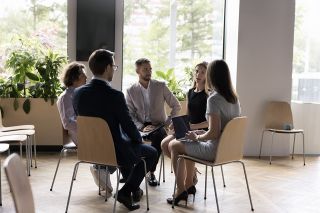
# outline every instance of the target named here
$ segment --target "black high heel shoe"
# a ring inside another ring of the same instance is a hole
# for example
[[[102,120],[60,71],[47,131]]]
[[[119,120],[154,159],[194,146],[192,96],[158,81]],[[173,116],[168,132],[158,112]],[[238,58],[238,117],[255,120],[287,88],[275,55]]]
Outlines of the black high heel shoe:
[[[174,201],[174,205],[176,205],[182,200],[186,201],[185,202],[185,206],[187,206],[188,194],[188,192],[187,191],[183,191],[183,192],[176,197],[175,197]],[[167,203],[172,205],[173,201],[173,198],[168,198],[167,201]]]
[[[193,185],[191,186],[187,189],[187,193],[190,194],[194,195],[193,196],[193,203],[195,199],[196,189],[197,188]]]

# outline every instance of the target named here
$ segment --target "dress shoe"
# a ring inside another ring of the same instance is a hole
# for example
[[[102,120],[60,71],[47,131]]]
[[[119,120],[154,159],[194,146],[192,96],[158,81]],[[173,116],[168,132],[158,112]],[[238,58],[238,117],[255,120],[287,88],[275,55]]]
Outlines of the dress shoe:
[[[185,206],[187,206],[188,194],[188,192],[187,191],[183,191],[182,193],[175,197],[174,201],[174,205],[178,205],[178,203],[182,200],[186,201],[185,202]],[[172,205],[173,201],[173,198],[168,198],[167,201],[167,203]]]
[[[133,192],[132,193],[132,198],[134,202],[139,202],[141,199],[143,195],[143,190],[139,188],[139,189]]]
[[[126,183],[127,180],[125,178],[121,178],[119,182],[122,183]]]
[[[133,203],[130,195],[126,195],[120,191],[118,193],[117,201],[118,201],[124,205],[129,211],[132,211],[140,208],[140,205],[138,204]]]
[[[193,185],[191,186],[187,189],[187,193],[190,194],[194,195],[193,196],[193,203],[195,199],[196,189],[197,188]]]
[[[149,177],[149,178],[148,182],[149,186],[153,186],[153,187],[158,185],[158,181],[157,181],[155,176],[152,172]]]

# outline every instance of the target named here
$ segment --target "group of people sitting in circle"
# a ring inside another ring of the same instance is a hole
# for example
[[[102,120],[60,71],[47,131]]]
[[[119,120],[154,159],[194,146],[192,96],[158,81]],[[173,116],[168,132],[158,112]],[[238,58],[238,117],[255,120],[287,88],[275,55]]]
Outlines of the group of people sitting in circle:
[[[181,161],[177,169],[177,156],[183,154],[209,161],[214,160],[221,133],[228,122],[234,118],[240,116],[240,104],[236,93],[233,87],[228,66],[224,60],[215,60],[208,64],[204,62],[195,65],[193,87],[187,92],[187,113],[190,123],[191,132],[186,133],[185,140],[176,140],[172,124],[171,118],[177,116],[181,108],[180,103],[164,82],[152,79],[152,69],[151,62],[145,58],[138,59],[135,64],[138,81],[126,90],[126,95],[112,87],[111,83],[113,76],[118,67],[114,62],[114,53],[104,49],[98,49],[92,53],[89,59],[89,67],[93,75],[92,81],[86,83],[87,78],[84,65],[76,62],[72,62],[66,66],[62,79],[66,89],[59,97],[57,103],[63,126],[68,132],[73,141],[77,145],[77,132],[76,119],[78,115],[85,116],[100,117],[106,121],[110,129],[113,139],[118,162],[121,168],[123,187],[119,190],[117,199],[131,211],[140,208],[138,203],[143,195],[143,191],[139,187],[145,175],[144,166],[140,157],[144,157],[149,174],[148,181],[149,186],[157,186],[158,182],[154,174],[160,156],[162,152],[171,159],[177,182],[177,188],[174,203],[178,204],[181,200],[187,202],[188,195],[196,195],[197,172],[194,163],[186,160]],[[112,188],[109,175],[115,171],[113,167],[105,167],[101,173],[100,183],[108,195],[112,195]],[[97,186],[99,183],[96,165],[90,168]],[[151,145],[144,143],[140,132],[151,132],[146,139],[151,141]],[[167,117],[164,105],[166,102],[171,110]],[[167,202],[172,205],[173,199],[168,197]]]

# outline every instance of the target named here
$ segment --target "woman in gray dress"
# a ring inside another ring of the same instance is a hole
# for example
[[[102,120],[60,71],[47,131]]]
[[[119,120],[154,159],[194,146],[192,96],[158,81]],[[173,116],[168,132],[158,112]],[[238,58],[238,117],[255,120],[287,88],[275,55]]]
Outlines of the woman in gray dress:
[[[207,72],[207,81],[206,85],[211,92],[207,100],[206,118],[209,124],[208,131],[200,130],[191,131],[186,134],[187,141],[180,141],[176,140],[171,142],[169,145],[169,150],[171,154],[171,158],[175,174],[177,174],[177,161],[178,155],[184,154],[204,160],[210,161],[214,160],[221,133],[228,122],[234,118],[240,116],[240,104],[236,93],[232,85],[230,74],[228,66],[224,60],[215,60],[208,65]],[[196,190],[193,184],[194,167],[194,163],[189,161],[181,160],[180,163],[178,172],[179,176],[176,176],[177,184],[177,188],[175,198],[175,204],[182,200],[186,202],[189,194],[195,195]],[[172,205],[172,198],[168,198],[167,202]]]

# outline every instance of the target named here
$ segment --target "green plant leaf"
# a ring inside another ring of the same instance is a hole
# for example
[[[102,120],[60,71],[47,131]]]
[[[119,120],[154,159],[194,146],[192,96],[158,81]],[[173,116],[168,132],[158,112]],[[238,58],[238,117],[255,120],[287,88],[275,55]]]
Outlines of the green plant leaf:
[[[28,114],[30,111],[31,107],[31,103],[30,99],[27,98],[24,102],[23,105],[23,109],[26,114]]]
[[[19,107],[19,103],[17,98],[15,98],[13,104],[14,109],[16,112]]]
[[[39,77],[35,74],[30,72],[26,72],[26,76],[31,80],[35,81],[39,81]]]

